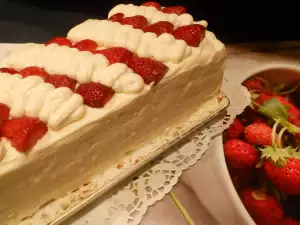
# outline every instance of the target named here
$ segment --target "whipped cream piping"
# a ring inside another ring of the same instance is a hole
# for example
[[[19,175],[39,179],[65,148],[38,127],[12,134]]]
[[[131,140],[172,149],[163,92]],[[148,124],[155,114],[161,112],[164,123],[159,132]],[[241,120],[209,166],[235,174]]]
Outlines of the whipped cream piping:
[[[122,47],[126,48],[142,57],[154,58],[159,61],[166,62],[179,63],[186,57],[190,56],[192,47],[188,46],[184,40],[176,40],[173,35],[166,33],[159,36],[153,33],[145,33],[139,29],[135,29],[130,25],[123,25],[119,23],[103,20],[90,19],[71,29],[68,34],[68,37],[71,41],[76,42],[85,39],[90,39],[96,41],[100,47],[103,46],[107,48],[110,47]],[[103,32],[104,29],[107,32]]]
[[[23,79],[20,74],[12,75],[5,73],[0,73],[0,102],[10,107],[10,117],[20,117],[24,115],[38,118],[47,123],[50,128],[54,130],[60,129],[64,126],[80,119],[84,116],[86,111],[82,96],[73,93],[70,89],[65,87],[55,88],[52,84],[46,83],[44,81],[41,77],[35,76],[30,76]]]
[[[164,13],[154,7],[138,6],[131,4],[120,4],[116,6],[108,13],[108,18],[117,13],[123,13],[125,17],[129,17],[139,15],[144,16],[147,20],[149,24],[152,24],[161,21],[167,21],[173,24],[175,28],[186,25],[194,24],[194,20],[191,14],[185,13],[181,15]]]
[[[124,64],[119,63],[110,65],[106,57],[101,54],[93,54],[90,52],[84,51],[80,51],[74,48],[53,44],[46,46],[38,44],[26,44],[19,49],[11,53],[1,64],[2,67],[12,67],[19,70],[29,66],[35,66],[43,68],[50,74],[57,74],[66,75],[79,82],[79,83],[100,82],[112,88],[115,92],[128,94],[141,92],[144,88],[144,84],[143,80],[139,75],[135,73]],[[106,34],[110,32],[102,32]]]

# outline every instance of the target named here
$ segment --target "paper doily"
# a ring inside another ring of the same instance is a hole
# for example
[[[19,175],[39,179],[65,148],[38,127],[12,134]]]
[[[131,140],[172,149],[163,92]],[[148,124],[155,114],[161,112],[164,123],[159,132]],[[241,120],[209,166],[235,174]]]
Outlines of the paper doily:
[[[171,191],[172,187],[176,184],[182,172],[196,163],[206,151],[212,138],[227,129],[237,115],[241,113],[250,102],[250,97],[248,91],[242,86],[233,82],[229,82],[225,75],[223,81],[222,90],[230,100],[231,104],[227,109],[227,114],[216,118],[211,121],[203,128],[194,132],[167,152],[149,165],[147,170],[142,173],[137,175],[131,182],[112,195],[111,193],[103,196],[68,220],[62,225],[132,225],[136,225],[140,223],[149,206],[160,200]],[[32,217],[22,222],[21,225],[43,225],[53,221],[63,214],[64,210],[90,196],[96,188],[96,182],[91,182],[79,188],[77,191],[69,193],[67,196],[47,205]]]

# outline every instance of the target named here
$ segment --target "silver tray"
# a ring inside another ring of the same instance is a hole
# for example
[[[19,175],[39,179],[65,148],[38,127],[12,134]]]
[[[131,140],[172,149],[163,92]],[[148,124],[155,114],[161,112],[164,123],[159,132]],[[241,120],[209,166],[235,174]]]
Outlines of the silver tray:
[[[73,215],[107,192],[131,176],[143,167],[163,153],[165,152],[181,140],[185,138],[193,132],[201,128],[208,122],[219,115],[225,113],[225,109],[229,106],[230,102],[228,98],[225,94],[220,91],[218,96],[212,98],[206,102],[201,105],[198,110],[189,117],[177,124],[168,129],[163,135],[154,140],[149,143],[153,150],[149,153],[140,161],[133,166],[127,169],[106,182],[91,195],[66,211],[58,218],[54,221],[47,225],[56,225],[60,224],[68,219]]]

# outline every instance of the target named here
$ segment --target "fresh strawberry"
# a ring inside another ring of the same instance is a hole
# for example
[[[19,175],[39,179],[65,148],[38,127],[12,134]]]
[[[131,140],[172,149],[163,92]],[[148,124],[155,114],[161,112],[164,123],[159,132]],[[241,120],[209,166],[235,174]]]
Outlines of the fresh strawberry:
[[[110,64],[118,63],[122,63],[127,64],[130,60],[132,58],[133,54],[132,52],[124,48],[120,47],[111,47],[113,48],[109,48],[95,51],[94,54],[102,54],[109,60]]]
[[[82,84],[77,88],[76,93],[80,94],[84,99],[84,103],[89,106],[95,108],[100,108],[104,107],[105,104],[110,101],[114,94],[114,92],[112,88],[106,86],[99,83],[89,82],[91,83]]]
[[[116,22],[122,22],[120,21],[124,18],[124,14],[122,13],[117,13],[115,14],[108,18],[110,19],[107,20],[111,21]]]
[[[0,127],[1,127],[3,122],[6,120],[8,120],[9,116],[10,108],[5,105],[1,103],[0,104]]]
[[[291,218],[285,218],[281,224],[282,225],[300,225],[300,222],[297,221]]]
[[[65,75],[52,75],[48,78],[47,82],[50,83],[57,88],[62,87],[67,87],[71,89],[73,91],[75,91],[75,89],[77,81]]]
[[[244,137],[246,141],[250,144],[255,145],[272,145],[272,128],[267,125],[268,124],[262,123],[253,123],[245,127],[244,133]]]
[[[175,14],[179,15],[183,14],[187,12],[186,8],[182,6],[169,6],[171,7],[166,7],[160,10],[164,13],[171,14]]]
[[[127,17],[126,17],[121,20],[121,24],[126,25],[124,24],[131,25],[134,27],[132,28],[139,29],[143,29],[146,25],[147,27],[147,20],[144,16],[138,15],[137,16]]]
[[[133,56],[131,60],[129,61],[128,65],[133,71],[141,76],[146,84],[150,84],[154,82],[155,84],[159,82],[164,76],[167,72],[169,68],[164,64],[158,61],[152,59],[134,56]]]
[[[73,47],[76,48],[81,51],[88,51],[92,52],[96,50],[98,46],[98,45],[95,41],[87,39],[83,39],[85,40],[82,40],[76,43]]]
[[[225,157],[227,161],[232,167],[237,168],[254,168],[259,159],[259,153],[254,147],[247,143],[241,140],[236,139],[232,139],[227,141],[224,145],[224,151]]]
[[[27,67],[21,70],[19,73],[25,78],[29,76],[39,76],[45,80],[46,81],[48,80],[49,74],[42,68],[31,66],[32,67]]]
[[[251,78],[249,79],[242,84],[249,90],[247,91],[254,91],[252,90],[258,91],[262,91],[264,87],[261,81],[255,78]]]
[[[164,33],[172,33],[173,29],[174,29],[174,25],[171,23],[167,21],[161,21],[144,27],[143,31],[146,32],[150,32],[154,33],[158,36],[159,36]]]
[[[2,73],[17,74],[18,74],[18,71],[12,68],[8,68],[2,67],[4,68],[0,68],[0,72]]]
[[[19,117],[21,118],[15,118],[8,120],[4,121],[2,126],[1,131],[2,136],[7,138],[11,143],[13,147],[15,147],[17,151],[23,152],[27,152],[29,150],[45,135],[48,130],[47,125],[43,122],[38,119],[39,118],[23,117]]]
[[[263,93],[260,94],[259,98],[256,99],[256,103],[259,105],[263,105],[266,101],[273,99],[275,99],[279,101],[284,107],[285,105],[288,115],[288,122],[289,120],[292,124],[294,120],[300,118],[300,110],[285,98],[281,96],[263,92]]]
[[[270,160],[266,160],[264,163],[263,167],[265,172],[270,180],[271,180],[273,184],[277,186],[279,190],[288,195],[299,195],[300,193],[300,159],[292,158],[288,158],[284,165],[272,162]]]
[[[184,40],[187,44],[193,47],[198,47],[201,41],[204,39],[205,35],[205,31],[206,31],[205,27],[199,24],[191,24],[193,25],[188,25],[179,27],[173,31],[173,34],[176,39]]]
[[[55,38],[54,38],[50,40],[45,44],[46,46],[52,44],[57,44],[61,46],[65,46],[72,47],[72,45],[71,41],[64,37],[57,37]]]
[[[157,2],[146,2],[140,5],[143,6],[152,7],[150,6],[157,8],[155,9],[160,10],[161,9],[161,5]]]
[[[254,189],[245,189],[240,194],[242,202],[243,202],[245,207],[248,211],[248,212],[256,223],[258,225],[265,225],[269,224],[276,225],[281,225],[282,220],[283,222],[284,214],[283,209],[279,202],[278,202],[276,198],[260,190]]]
[[[243,135],[245,127],[241,120],[239,118],[235,118],[234,121],[226,131],[227,138],[228,140],[231,139],[235,139],[239,138]]]
[[[244,124],[259,123],[266,123],[267,121],[267,119],[262,115],[255,110],[254,111],[251,107],[247,106],[242,114],[243,115],[240,115],[241,120]]]

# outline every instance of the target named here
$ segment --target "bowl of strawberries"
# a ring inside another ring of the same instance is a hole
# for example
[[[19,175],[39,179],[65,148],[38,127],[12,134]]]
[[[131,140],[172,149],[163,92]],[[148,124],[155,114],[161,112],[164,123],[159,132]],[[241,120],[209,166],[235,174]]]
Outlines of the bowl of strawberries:
[[[243,81],[243,85],[247,88],[251,95],[251,104],[244,111],[244,112],[236,117],[233,123],[223,134],[223,152],[219,153],[219,160],[225,160],[223,171],[228,178],[225,189],[229,194],[237,212],[242,216],[244,224],[250,224],[265,225],[269,224],[276,225],[287,225],[300,224],[300,68],[290,65],[271,65],[260,68],[246,76],[246,80]]]

